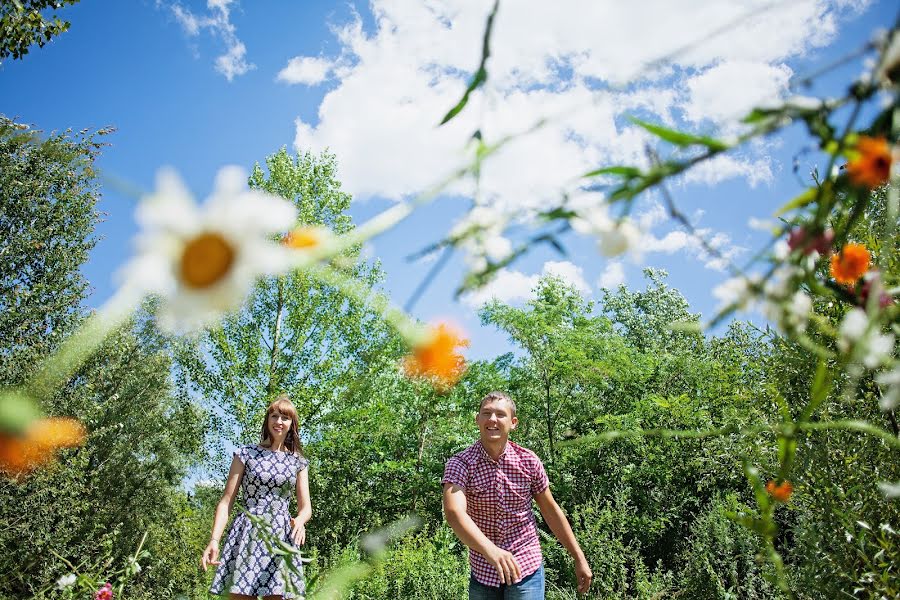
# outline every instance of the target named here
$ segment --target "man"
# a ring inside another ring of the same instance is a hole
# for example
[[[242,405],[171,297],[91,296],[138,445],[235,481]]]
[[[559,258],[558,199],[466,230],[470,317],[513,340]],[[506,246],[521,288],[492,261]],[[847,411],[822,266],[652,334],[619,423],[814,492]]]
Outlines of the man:
[[[574,559],[579,593],[587,593],[592,577],[592,572],[565,516],[550,492],[548,479],[542,463],[534,453],[508,440],[509,434],[518,424],[515,402],[503,392],[491,392],[482,399],[476,419],[481,439],[448,460],[443,477],[443,507],[447,521],[458,537],[469,549],[470,573],[469,600],[543,600],[545,587],[544,572],[536,522],[530,504],[534,498],[549,528]]]

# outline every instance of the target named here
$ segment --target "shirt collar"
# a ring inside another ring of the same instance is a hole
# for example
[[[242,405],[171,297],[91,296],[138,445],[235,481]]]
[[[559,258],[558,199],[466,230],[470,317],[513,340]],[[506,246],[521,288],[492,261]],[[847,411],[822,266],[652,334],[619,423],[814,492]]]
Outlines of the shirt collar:
[[[479,439],[476,443],[479,449],[482,459],[487,461],[491,463],[500,463],[505,458],[509,451],[511,442],[508,439],[503,451],[496,461],[490,456]]]

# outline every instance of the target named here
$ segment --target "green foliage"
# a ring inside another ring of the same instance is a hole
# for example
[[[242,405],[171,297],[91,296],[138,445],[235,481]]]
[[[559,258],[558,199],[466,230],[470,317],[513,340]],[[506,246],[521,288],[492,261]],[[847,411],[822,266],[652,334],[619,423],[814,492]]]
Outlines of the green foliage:
[[[109,338],[91,360],[81,368],[69,386],[44,406],[49,414],[65,414],[79,418],[90,430],[85,446],[63,453],[58,462],[18,482],[0,479],[0,514],[7,525],[0,533],[0,572],[5,574],[0,585],[0,596],[29,597],[48,587],[71,568],[46,553],[50,547],[62,558],[93,576],[107,577],[123,567],[145,533],[150,532],[144,547],[151,555],[131,584],[131,594],[137,597],[150,590],[179,590],[191,587],[197,570],[185,571],[183,564],[194,561],[200,550],[184,545],[180,529],[185,503],[179,485],[187,466],[199,450],[201,421],[194,407],[180,402],[169,393],[169,358],[163,353],[146,350],[144,342],[125,327]],[[99,541],[109,539],[107,556],[98,554]]]
[[[0,115],[0,189],[4,195],[0,207],[0,363],[0,386],[22,383],[40,358],[49,354],[80,320],[79,304],[87,285],[80,271],[95,243],[93,229],[99,217],[95,207],[99,194],[94,177],[94,161],[100,146],[95,137],[106,132],[72,134],[68,131],[42,139],[41,133]]]
[[[680,587],[688,597],[700,600],[761,599],[775,598],[779,596],[770,581],[774,575],[772,567],[762,559],[760,540],[758,536],[732,519],[730,515],[746,512],[751,509],[741,503],[733,493],[725,497],[714,497],[711,503],[692,525],[680,557],[681,564],[679,577]]]
[[[388,551],[386,556],[377,562],[372,572],[363,580],[353,586],[346,598],[350,600],[378,600],[386,598],[418,598],[422,600],[443,600],[449,598],[465,598],[468,587],[468,570],[466,549],[461,545],[447,526],[443,525],[432,531],[423,532],[403,538],[395,548]],[[349,548],[340,553],[337,564],[361,558],[357,551]]]
[[[45,17],[41,12],[50,9],[56,10],[66,5],[74,5],[81,0],[14,0],[0,4],[0,62],[10,56],[14,59],[20,59],[29,52],[31,46],[36,43],[41,48],[54,37],[68,30],[70,23],[62,20],[54,14],[51,18]]]

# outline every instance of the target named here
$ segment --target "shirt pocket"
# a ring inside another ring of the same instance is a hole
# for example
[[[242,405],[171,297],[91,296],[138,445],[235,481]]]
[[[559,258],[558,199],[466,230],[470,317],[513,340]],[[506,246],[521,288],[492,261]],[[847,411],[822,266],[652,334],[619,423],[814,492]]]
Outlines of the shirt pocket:
[[[507,493],[505,495],[507,500],[506,505],[507,510],[518,515],[523,515],[529,513],[531,509],[531,502],[532,498],[530,482],[519,478],[510,478],[506,486]]]
[[[491,492],[489,488],[483,484],[472,484],[466,488],[465,493],[468,507],[470,510],[483,511],[488,509],[491,503]]]

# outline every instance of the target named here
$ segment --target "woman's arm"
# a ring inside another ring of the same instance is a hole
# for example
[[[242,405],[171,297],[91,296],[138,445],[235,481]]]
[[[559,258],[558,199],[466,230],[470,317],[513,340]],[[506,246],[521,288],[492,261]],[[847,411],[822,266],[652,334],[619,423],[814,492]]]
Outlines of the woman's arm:
[[[305,542],[305,525],[311,518],[312,512],[309,489],[308,472],[308,467],[300,471],[297,476],[296,491],[298,514],[292,521],[292,539],[295,545],[303,545]]]
[[[211,538],[201,558],[201,565],[205,572],[210,565],[218,565],[219,543],[229,517],[237,490],[240,484],[244,471],[244,463],[235,455],[232,462],[223,494],[216,507]]]

